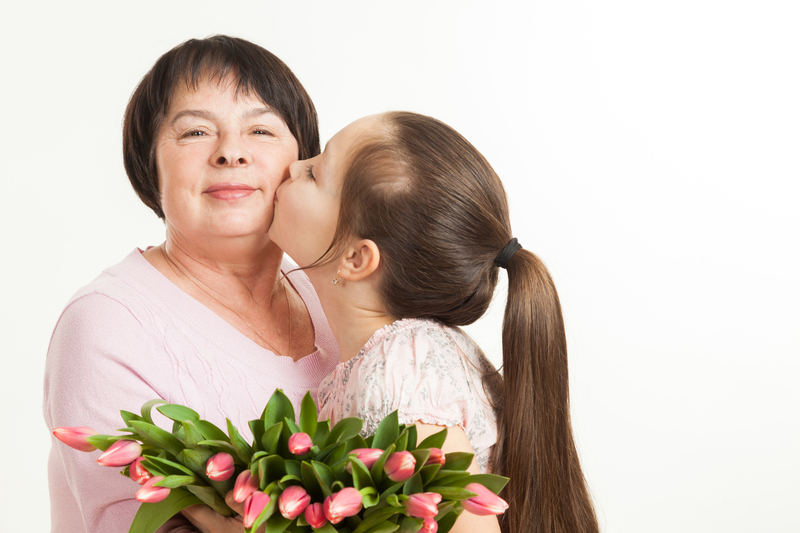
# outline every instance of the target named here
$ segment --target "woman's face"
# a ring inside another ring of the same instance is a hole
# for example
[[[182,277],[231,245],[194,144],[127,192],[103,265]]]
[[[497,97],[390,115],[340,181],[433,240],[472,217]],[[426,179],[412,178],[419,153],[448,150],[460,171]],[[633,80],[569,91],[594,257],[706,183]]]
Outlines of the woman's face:
[[[347,155],[360,134],[367,132],[374,128],[379,118],[372,116],[360,119],[345,128],[332,137],[321,154],[313,158],[292,163],[290,167],[290,178],[279,187],[275,195],[274,219],[269,230],[269,237],[301,267],[307,266],[320,258],[326,251],[332,242],[338,220],[343,173]]]
[[[228,79],[221,82],[203,80],[194,91],[181,85],[175,93],[159,132],[156,147],[156,158],[162,206],[164,210],[168,236],[190,243],[209,243],[208,239],[255,236],[267,240],[266,234],[273,217],[273,200],[276,189],[288,176],[288,167],[298,157],[298,144],[283,120],[258,98],[244,94],[235,95],[235,80]]]

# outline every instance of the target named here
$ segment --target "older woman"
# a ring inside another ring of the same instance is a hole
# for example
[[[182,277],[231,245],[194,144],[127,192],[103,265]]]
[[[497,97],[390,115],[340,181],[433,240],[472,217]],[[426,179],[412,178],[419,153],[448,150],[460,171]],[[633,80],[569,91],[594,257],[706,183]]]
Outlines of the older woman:
[[[283,253],[266,235],[272,219],[274,191],[287,176],[290,162],[319,154],[316,112],[302,85],[281,61],[263,48],[241,39],[219,36],[185,42],[162,56],[137,87],[128,106],[124,126],[124,164],[137,195],[166,223],[166,242],[143,251],[136,249],[73,296],[57,323],[48,352],[44,392],[44,414],[49,427],[87,425],[106,433],[120,427],[119,409],[134,410],[153,397],[194,407],[203,417],[224,427],[226,416],[240,429],[260,411],[277,386],[297,404],[308,389],[313,391],[339,360],[338,349],[314,291],[302,271],[283,276],[292,266],[283,262]],[[49,473],[53,531],[126,531],[139,504],[133,499],[138,486],[113,471],[94,464],[94,457],[55,443],[50,454]],[[193,531],[186,520],[177,516],[164,527],[164,531]]]

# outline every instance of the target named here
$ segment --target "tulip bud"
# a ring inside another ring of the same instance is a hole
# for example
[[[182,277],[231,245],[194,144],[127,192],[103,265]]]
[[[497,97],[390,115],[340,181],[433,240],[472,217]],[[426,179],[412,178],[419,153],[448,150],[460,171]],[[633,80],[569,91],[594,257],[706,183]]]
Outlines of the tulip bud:
[[[288,448],[291,453],[297,455],[305,455],[310,451],[313,445],[311,438],[308,434],[302,432],[291,434],[288,443]]]
[[[425,518],[422,527],[417,533],[436,533],[438,530],[438,523],[434,518],[430,517],[429,518]]]
[[[146,503],[156,503],[166,499],[170,492],[170,488],[154,486],[156,483],[165,479],[164,476],[154,476],[147,481],[136,493],[136,499],[141,502]]]
[[[244,505],[243,524],[245,528],[251,528],[261,513],[270,501],[270,497],[262,491],[255,491],[245,500]]]
[[[408,515],[417,518],[434,518],[438,513],[438,509],[437,505],[441,502],[442,498],[440,494],[436,493],[427,492],[425,493],[417,493],[410,495],[408,500],[405,505]]]
[[[229,454],[224,452],[220,452],[211,457],[207,462],[206,473],[211,480],[218,481],[227,481],[233,474],[235,470],[233,457]]]
[[[95,446],[91,444],[85,439],[90,436],[98,433],[89,427],[56,427],[53,431],[53,435],[62,442],[75,449],[80,451],[89,452],[95,450]]]
[[[416,464],[416,459],[410,452],[406,451],[392,453],[388,458],[384,466],[384,471],[391,480],[397,482],[405,481],[413,476]]]
[[[126,466],[133,462],[138,457],[141,455],[142,449],[141,445],[136,441],[130,440],[119,440],[112,444],[103,454],[98,457],[97,462],[104,466],[117,467]]]
[[[238,503],[242,503],[252,494],[259,489],[259,485],[257,477],[253,476],[249,469],[240,473],[236,480],[233,491],[233,499]]]
[[[345,518],[358,514],[362,507],[362,497],[359,491],[351,487],[347,487],[326,498],[323,504],[323,511],[325,516],[332,524],[336,524],[340,522]]]
[[[144,456],[140,456],[133,461],[130,466],[129,471],[129,475],[131,479],[141,485],[145,484],[148,480],[152,478],[152,474],[141,464],[144,459]]]
[[[429,448],[430,452],[430,456],[426,462],[425,465],[435,464],[439,464],[440,466],[444,466],[446,459],[444,452],[438,448]]]
[[[466,489],[479,495],[462,501],[463,508],[473,514],[481,516],[494,515],[502,514],[509,506],[505,501],[483,485],[476,483],[471,483],[466,485]]]
[[[358,448],[349,452],[348,455],[355,455],[366,467],[368,469],[372,468],[375,462],[381,457],[385,450],[374,448]],[[352,466],[348,461],[347,468],[348,472],[352,473]]]
[[[317,529],[322,528],[328,522],[323,511],[323,504],[319,503],[314,503],[307,506],[304,512],[304,517],[306,521],[312,528]]]
[[[296,518],[305,511],[306,507],[310,504],[310,497],[303,487],[294,485],[286,488],[280,495],[278,504],[281,515],[288,519],[292,520]]]

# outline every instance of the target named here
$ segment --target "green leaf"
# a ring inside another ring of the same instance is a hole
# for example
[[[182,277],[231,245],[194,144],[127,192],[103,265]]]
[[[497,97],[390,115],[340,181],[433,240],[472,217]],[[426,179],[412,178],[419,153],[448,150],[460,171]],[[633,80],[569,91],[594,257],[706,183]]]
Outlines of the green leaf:
[[[290,486],[296,485],[303,487],[303,481],[301,477],[287,474],[281,478],[278,482],[278,486],[283,490]]]
[[[326,523],[322,528],[314,529],[314,533],[339,533],[335,527],[327,521]]]
[[[205,420],[196,420],[195,424],[200,432],[205,438],[207,440],[218,440],[228,442],[230,442],[227,434],[215,425]]]
[[[426,448],[437,448],[441,449],[446,439],[447,435],[447,428],[444,428],[443,430],[434,434],[429,436],[420,443],[417,447],[417,449]]]
[[[456,512],[451,512],[445,515],[441,518],[437,515],[436,519],[438,524],[438,533],[448,533],[453,527],[461,512],[460,510]]]
[[[257,531],[259,527],[271,518],[277,508],[279,495],[280,495],[281,490],[276,488],[269,492],[270,501],[256,520],[251,528],[244,531],[249,532],[253,532]],[[277,515],[282,517],[283,517],[279,514]]]
[[[262,485],[280,480],[284,476],[287,474],[285,464],[285,460],[281,457],[277,455],[271,455],[265,458],[264,458],[259,461],[259,472]]]
[[[398,418],[397,411],[393,411],[381,421],[376,431],[372,444],[373,448],[385,449],[395,443],[399,435]]]
[[[271,454],[275,453],[277,449],[279,439],[283,429],[283,422],[279,422],[270,426],[263,434],[261,441],[264,451]]]
[[[327,439],[330,432],[330,428],[329,421],[325,420],[326,421],[318,422],[317,428],[315,432],[312,437],[312,442],[316,445],[322,447]]]
[[[317,416],[317,410],[316,405],[310,392],[307,392],[301,403],[301,408],[299,420],[299,424],[300,430],[312,437],[314,436],[318,425]]]
[[[317,456],[316,460],[331,465],[344,458],[345,458],[347,450],[347,442],[339,442],[339,443],[322,452]]]
[[[212,448],[212,450],[218,453],[223,452],[230,454],[236,461],[237,455],[235,447],[226,440],[204,440],[198,443],[204,446],[208,446]]]
[[[372,487],[365,487],[359,490],[359,491],[362,496],[362,504],[364,508],[369,508],[375,506],[379,501],[379,494],[376,488]]]
[[[346,418],[341,420],[331,429],[329,434],[325,441],[324,447],[326,447],[339,441],[345,441],[359,434],[363,425],[363,420],[356,418]]]
[[[424,486],[430,483],[438,472],[441,467],[438,463],[424,466],[419,471],[423,485]]]
[[[438,505],[438,512],[435,518],[437,521],[444,517],[444,516],[452,511],[458,504],[458,510],[454,512],[458,515],[463,511],[463,507],[459,506],[462,505],[457,501],[451,501],[447,502],[443,502]]]
[[[399,508],[389,506],[391,507],[385,507],[378,510],[363,519],[357,528],[352,533],[365,533],[373,527],[382,523],[392,516],[404,512]]]
[[[391,533],[398,530],[399,525],[393,523],[388,521],[385,521],[369,529],[366,533]]]
[[[155,503],[143,503],[139,508],[130,526],[129,533],[153,533],[159,528],[168,520],[183,509],[191,505],[203,504],[203,502],[188,491],[180,489],[170,490],[170,493],[165,500]]]
[[[478,483],[484,486],[496,494],[500,493],[509,481],[510,478],[494,474],[475,474],[450,483],[448,484],[455,487],[464,487],[468,484],[473,483]]]
[[[279,422],[282,422],[284,418],[289,418],[294,421],[295,417],[294,409],[291,402],[281,389],[276,389],[272,396],[265,407],[264,411],[261,418],[264,422],[265,427],[269,427]]]
[[[331,495],[331,491],[330,488],[336,479],[332,471],[326,464],[315,461],[311,461],[311,466],[323,492],[326,497]]]
[[[130,426],[130,421],[135,420],[142,421],[144,419],[138,415],[129,411],[121,410],[120,413],[123,420],[127,426]]]
[[[146,422],[138,421],[130,421],[143,441],[157,448],[160,448],[173,455],[179,454],[184,448],[184,444],[171,433],[164,430],[159,427]]]
[[[223,497],[233,488],[236,479],[233,477],[225,481],[215,481],[210,479],[206,474],[206,464],[209,458],[214,455],[214,451],[185,449],[181,453],[176,456],[177,460],[183,464],[204,481],[219,495]]]
[[[153,474],[166,476],[177,475],[195,476],[195,473],[191,470],[183,465],[163,458],[151,456],[146,456],[144,461],[142,462],[145,468]],[[156,474],[156,470],[160,471]]]
[[[370,470],[371,475],[373,480],[376,485],[380,485],[386,476],[383,469],[386,461],[391,454],[395,452],[395,447],[393,443],[386,448],[384,452],[373,465]]]
[[[142,419],[146,422],[150,424],[154,424],[151,415],[151,411],[154,406],[169,403],[164,400],[160,399],[154,399],[147,402],[143,405],[141,409]]]
[[[302,475],[300,462],[293,460],[285,460],[285,466],[287,475],[291,475],[300,478]]]
[[[363,463],[353,455],[350,459],[352,469],[353,485],[357,490],[368,487],[375,487],[369,471]]]
[[[403,494],[408,495],[419,493],[423,492],[423,486],[420,474],[416,473],[406,481],[403,487]]]
[[[295,421],[288,418],[284,418],[284,423],[286,427],[288,427],[290,434],[298,433],[301,431],[299,427],[295,422]]]
[[[200,419],[200,415],[196,411],[184,406],[176,404],[165,404],[158,407],[157,410],[165,416],[170,419],[177,422],[182,422],[186,420],[191,420],[195,421]]]
[[[407,450],[411,451],[417,449],[417,430],[416,425],[412,424],[406,427],[409,434]]]
[[[325,494],[322,489],[319,481],[317,478],[313,468],[310,463],[304,461],[301,465],[301,470],[304,486],[311,497],[313,501],[321,502],[329,493]]]
[[[184,431],[184,444],[186,448],[195,449],[206,449],[208,448],[200,444],[205,438],[200,432],[192,420],[187,420],[182,423]]]
[[[195,484],[199,479],[195,476],[175,475],[171,475],[166,477],[162,480],[154,484],[155,486],[164,487],[168,488],[173,489],[187,485]]]
[[[400,521],[399,526],[398,533],[417,533],[421,528],[425,520],[421,519],[407,516]]]
[[[416,462],[415,467],[415,472],[418,472],[424,467],[430,456],[430,449],[418,449],[410,452],[415,458]]]
[[[395,442],[396,451],[406,451],[408,443],[408,431],[403,431]]]
[[[433,477],[432,483],[439,485],[451,485],[457,480],[466,478],[470,476],[469,472],[462,470],[446,470],[442,469]]]
[[[263,421],[264,420],[258,419],[254,420],[250,420],[248,424],[251,430],[251,434],[253,435],[253,445],[254,451],[258,451],[262,449],[262,440],[265,429]]]
[[[267,519],[265,523],[266,525],[264,533],[281,533],[287,529],[287,527],[294,521],[284,517],[279,513],[275,513]]]
[[[109,435],[98,434],[89,436],[86,440],[93,445],[102,451],[106,451],[111,445],[119,440],[131,439],[131,436],[127,435],[121,436],[117,435],[115,436]]]
[[[445,454],[446,462],[442,469],[453,470],[467,470],[473,461],[474,455],[475,454],[463,452],[454,452]]]
[[[253,449],[243,438],[230,420],[226,418],[226,420],[230,441],[236,451],[236,456],[245,464],[249,464],[254,453]]]
[[[469,491],[464,488],[440,486],[432,486],[425,488],[427,492],[439,493],[444,500],[456,500],[460,501],[477,496],[476,493]]]
[[[207,486],[187,485],[184,488],[196,496],[202,502],[224,516],[233,516],[234,512],[229,508],[222,497],[211,487]]]

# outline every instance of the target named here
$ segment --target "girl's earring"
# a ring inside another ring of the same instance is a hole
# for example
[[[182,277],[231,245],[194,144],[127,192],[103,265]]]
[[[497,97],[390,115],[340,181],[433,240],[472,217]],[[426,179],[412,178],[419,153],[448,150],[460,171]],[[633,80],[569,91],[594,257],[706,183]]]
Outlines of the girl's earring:
[[[333,284],[336,285],[340,285],[342,280],[341,279],[339,276],[339,275],[341,271],[340,268],[337,272],[336,276],[332,281]]]

